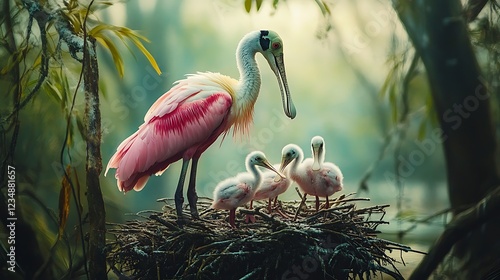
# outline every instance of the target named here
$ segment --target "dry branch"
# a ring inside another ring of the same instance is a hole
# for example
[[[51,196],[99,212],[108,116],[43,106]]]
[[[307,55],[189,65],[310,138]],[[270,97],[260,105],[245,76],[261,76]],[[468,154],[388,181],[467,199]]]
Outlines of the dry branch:
[[[454,244],[455,244],[472,231],[489,220],[497,216],[500,209],[500,186],[498,186],[488,195],[476,205],[462,212],[451,221],[436,243],[431,249],[428,254],[421,262],[412,274],[410,279],[427,279],[437,266],[450,251]]]

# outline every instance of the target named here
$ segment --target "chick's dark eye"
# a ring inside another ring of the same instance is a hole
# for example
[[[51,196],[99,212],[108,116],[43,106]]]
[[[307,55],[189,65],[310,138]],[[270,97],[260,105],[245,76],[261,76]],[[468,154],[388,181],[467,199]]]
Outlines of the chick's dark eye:
[[[279,49],[281,46],[282,45],[278,42],[274,42],[273,44],[272,42],[272,48],[275,49]]]

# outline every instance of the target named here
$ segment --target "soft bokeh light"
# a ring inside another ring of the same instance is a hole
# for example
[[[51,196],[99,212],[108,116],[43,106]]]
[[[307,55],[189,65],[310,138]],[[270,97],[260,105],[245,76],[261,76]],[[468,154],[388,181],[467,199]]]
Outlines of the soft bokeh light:
[[[389,60],[390,49],[395,45],[407,45],[399,21],[388,3],[371,2],[359,6],[349,1],[337,1],[332,5],[331,30],[325,31],[327,21],[314,1],[281,1],[276,11],[266,0],[260,11],[245,12],[243,4],[232,1],[143,1],[110,8],[106,13],[113,24],[124,24],[145,34],[152,41],[148,46],[163,71],[162,77],[154,77],[154,73],[143,58],[128,56],[125,66],[126,77],[122,80],[106,82],[106,98],[103,102],[103,119],[106,123],[103,150],[103,159],[105,165],[120,142],[136,130],[149,106],[177,80],[183,78],[185,74],[206,71],[218,72],[238,78],[234,52],[240,38],[249,31],[259,29],[271,29],[277,31],[284,41],[285,62],[289,86],[297,109],[297,117],[293,120],[287,119],[283,112],[276,79],[263,58],[257,55],[262,77],[261,93],[255,106],[254,125],[248,138],[232,140],[229,136],[221,143],[220,139],[204,153],[200,161],[197,180],[199,196],[211,197],[213,189],[219,181],[244,170],[244,159],[249,150],[263,150],[272,162],[280,162],[281,147],[289,143],[296,143],[304,149],[306,156],[310,155],[309,141],[314,135],[325,137],[327,148],[326,159],[340,165],[345,177],[345,193],[356,192],[364,173],[378,157],[383,145],[383,136],[390,127],[388,123],[389,109],[384,100],[378,97],[378,93],[390,69]],[[386,174],[394,174],[393,146],[375,169],[368,194],[373,203],[387,203],[393,205],[390,210],[394,218],[396,202],[399,196],[405,209],[411,209],[420,215],[426,215],[447,207],[444,179],[435,170],[444,168],[439,144],[430,154],[424,154],[415,141],[402,147],[406,157],[413,151],[423,154],[422,162],[410,163],[412,169],[405,178],[404,190],[399,190]],[[115,188],[106,191],[107,197],[133,212],[146,209],[161,209],[163,204],[155,202],[157,198],[172,198],[180,170],[180,163],[175,163],[160,177],[151,177],[145,189],[139,193],[132,192],[122,196]],[[293,187],[284,194],[283,199],[298,199]],[[113,76],[114,69],[107,59],[109,66],[100,68],[105,75]],[[117,184],[112,172],[103,181],[110,186]],[[388,232],[402,226],[401,222],[387,227]],[[439,232],[440,227],[431,227],[430,231],[433,236]],[[410,128],[410,138],[415,132]]]

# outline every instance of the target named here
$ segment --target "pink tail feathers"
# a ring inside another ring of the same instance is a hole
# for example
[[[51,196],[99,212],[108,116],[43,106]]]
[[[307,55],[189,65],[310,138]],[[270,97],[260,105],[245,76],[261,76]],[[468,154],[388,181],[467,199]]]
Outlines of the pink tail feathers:
[[[107,166],[104,175],[105,177],[110,168],[116,168],[115,178],[117,179],[117,183],[118,189],[122,192],[127,192],[133,189],[136,191],[142,190],[146,184],[149,178],[148,174],[137,179],[136,176],[129,176],[129,178],[125,180],[120,179],[122,176],[121,172],[120,165],[124,165],[122,161],[127,155],[127,153],[135,141],[139,131],[137,131],[122,142],[117,149],[116,153],[112,156]]]

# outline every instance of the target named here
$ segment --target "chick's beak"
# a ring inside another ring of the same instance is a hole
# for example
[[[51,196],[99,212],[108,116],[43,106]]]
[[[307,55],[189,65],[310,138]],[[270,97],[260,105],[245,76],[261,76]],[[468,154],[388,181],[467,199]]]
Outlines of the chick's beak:
[[[273,171],[274,172],[281,178],[286,178],[282,173],[277,170],[266,160],[262,162],[261,165],[262,166]],[[275,179],[276,181],[276,178]]]
[[[315,146],[313,146],[313,160],[312,170],[316,171],[320,169],[320,149],[322,148]]]

